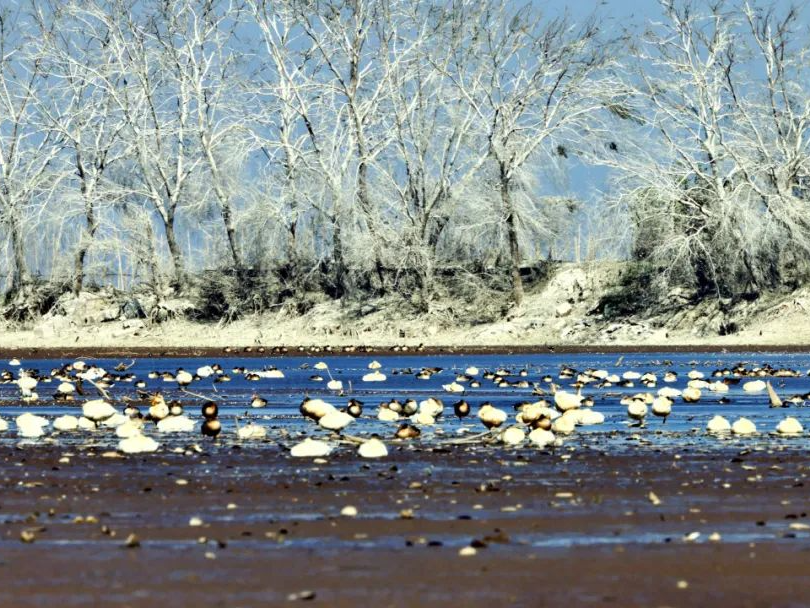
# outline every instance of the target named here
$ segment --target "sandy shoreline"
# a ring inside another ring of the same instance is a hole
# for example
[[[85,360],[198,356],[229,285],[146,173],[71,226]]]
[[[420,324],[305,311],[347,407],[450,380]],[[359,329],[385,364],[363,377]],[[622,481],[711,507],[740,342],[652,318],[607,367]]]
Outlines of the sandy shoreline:
[[[124,346],[28,347],[0,347],[0,359],[18,358],[37,359],[92,358],[151,358],[155,357],[200,358],[250,358],[300,356],[346,356],[437,355],[460,354],[472,355],[555,354],[690,353],[810,353],[810,344],[752,344],[716,345],[699,343],[680,345],[627,344],[593,345],[505,345],[483,346],[478,345],[399,347],[354,346],[350,347],[311,346],[231,346],[223,347],[165,346],[161,345],[129,347]]]

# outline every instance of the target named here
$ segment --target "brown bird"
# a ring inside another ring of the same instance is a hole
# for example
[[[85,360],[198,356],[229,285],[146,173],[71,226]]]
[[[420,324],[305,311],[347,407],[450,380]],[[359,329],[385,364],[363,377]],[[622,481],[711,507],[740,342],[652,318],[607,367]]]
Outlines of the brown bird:
[[[420,429],[412,425],[408,424],[402,424],[395,433],[395,436],[400,439],[409,439],[418,438],[421,434]]]

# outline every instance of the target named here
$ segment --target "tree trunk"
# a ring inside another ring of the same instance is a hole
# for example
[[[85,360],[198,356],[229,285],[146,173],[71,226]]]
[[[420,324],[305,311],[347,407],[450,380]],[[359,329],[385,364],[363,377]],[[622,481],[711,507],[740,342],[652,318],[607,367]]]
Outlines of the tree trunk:
[[[30,279],[25,258],[22,230],[20,219],[16,212],[16,208],[11,210],[15,212],[10,219],[10,234],[15,265],[12,276],[11,293],[17,293],[21,291],[30,283]]]
[[[156,245],[151,221],[147,216],[146,225],[146,238],[148,259],[146,261],[150,280],[153,290],[160,300],[162,297],[162,287],[160,283],[158,268],[158,263],[156,253]]]
[[[221,203],[222,207],[222,216],[225,227],[230,250],[234,264],[237,270],[241,269],[243,267],[236,240],[235,229],[233,222],[233,217],[231,205],[229,201],[224,201]]]
[[[358,168],[358,197],[361,209],[365,215],[372,242],[372,253],[376,273],[379,284],[379,289],[381,293],[385,291],[384,270],[381,257],[379,241],[379,235],[376,234],[376,222],[373,211],[371,207],[370,198],[368,192],[368,167],[365,161],[360,161]],[[358,144],[360,155],[365,154],[364,146]]]
[[[342,298],[346,291],[346,276],[345,261],[343,253],[343,248],[341,227],[338,218],[333,218],[333,246],[334,280],[335,298],[338,299]]]
[[[164,219],[164,226],[167,242],[172,260],[174,274],[173,281],[174,285],[180,292],[184,291],[187,285],[185,272],[180,248],[176,238],[174,223],[174,211],[169,211]]]
[[[511,277],[514,302],[516,306],[520,306],[523,302],[524,296],[524,292],[522,280],[520,273],[520,252],[519,248],[517,219],[512,199],[510,187],[511,183],[505,167],[501,164],[501,178],[500,182],[502,203],[503,203],[509,248]]]
[[[74,295],[78,295],[83,288],[84,276],[84,262],[92,240],[98,227],[95,215],[95,209],[92,200],[86,197],[85,201],[86,223],[86,233],[82,235],[74,262],[74,279],[72,289]]]

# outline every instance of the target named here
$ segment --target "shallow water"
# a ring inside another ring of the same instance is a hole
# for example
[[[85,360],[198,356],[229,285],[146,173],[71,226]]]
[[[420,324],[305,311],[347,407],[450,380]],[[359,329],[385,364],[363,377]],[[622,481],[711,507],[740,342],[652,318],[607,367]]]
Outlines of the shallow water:
[[[298,406],[305,395],[322,397],[340,408],[350,396],[365,402],[364,416],[346,430],[355,436],[376,433],[389,437],[395,425],[376,421],[376,409],[379,402],[391,399],[441,397],[446,405],[444,416],[435,427],[424,428],[423,440],[454,436],[464,427],[475,433],[483,429],[475,416],[479,404],[488,401],[511,412],[513,404],[534,399],[531,388],[501,388],[480,377],[486,370],[510,369],[514,374],[510,379],[526,379],[533,386],[549,389],[542,377],[549,374],[564,388],[573,381],[558,379],[562,367],[604,369],[620,375],[625,371],[652,372],[660,377],[656,388],[648,389],[637,382],[635,387],[584,388],[583,394],[595,397],[594,409],[606,414],[605,424],[578,428],[572,442],[602,442],[617,449],[628,442],[679,443],[709,446],[721,443],[752,441],[746,438],[717,440],[702,433],[709,418],[720,413],[732,421],[742,415],[754,421],[761,434],[773,432],[778,421],[790,414],[810,429],[810,408],[790,404],[785,408],[769,408],[767,393],[745,393],[740,382],[723,395],[704,390],[700,402],[691,405],[676,398],[672,414],[664,424],[650,414],[645,428],[630,427],[625,407],[619,403],[622,395],[656,390],[664,386],[685,389],[689,370],[703,371],[710,382],[712,370],[743,364],[748,368],[763,365],[800,370],[800,378],[771,378],[781,398],[810,392],[810,353],[641,353],[637,354],[433,355],[409,355],[377,357],[388,380],[381,382],[362,382],[372,356],[225,358],[217,360],[194,358],[158,358],[123,361],[132,367],[125,371],[147,382],[147,392],[161,391],[168,399],[179,398],[189,414],[198,418],[200,398],[180,393],[175,383],[146,377],[150,371],[175,372],[181,368],[194,372],[200,366],[219,363],[232,380],[215,384],[211,378],[194,381],[189,390],[217,401],[226,435],[235,425],[253,421],[292,433],[327,434],[298,414]],[[83,399],[98,397],[94,388],[85,382],[86,396],[71,404],[56,403],[52,397],[58,382],[41,382],[37,388],[40,398],[36,403],[21,403],[16,384],[0,385],[0,415],[9,419],[26,411],[52,417],[67,413],[76,414]],[[441,386],[452,382],[469,366],[479,367],[481,388],[467,388],[464,397],[473,407],[473,415],[461,422],[454,417],[449,406],[461,396],[445,392]],[[16,375],[20,369],[36,369],[43,377],[69,360],[23,360],[19,369],[0,363],[0,369],[9,369]],[[272,367],[283,371],[285,378],[251,381],[233,368],[256,370]],[[116,399],[135,396],[134,382],[118,382],[108,391]],[[112,373],[121,359],[83,359]],[[341,397],[325,387],[330,377],[342,380],[346,395]],[[444,369],[427,380],[417,379],[414,374],[424,367],[439,367]],[[249,402],[255,392],[269,401],[266,408],[251,408]],[[661,378],[666,370],[678,372],[678,382],[665,384]],[[88,438],[87,433],[60,435],[60,442]],[[796,443],[796,439],[772,437],[769,443]],[[328,363],[329,371],[312,368],[319,360]],[[0,441],[15,440],[13,430],[0,436]],[[166,443],[182,439],[182,435],[163,436]],[[310,379],[315,373],[324,377],[321,383]],[[529,375],[519,378],[516,373],[524,368]],[[729,404],[719,404],[721,395],[731,400]]]

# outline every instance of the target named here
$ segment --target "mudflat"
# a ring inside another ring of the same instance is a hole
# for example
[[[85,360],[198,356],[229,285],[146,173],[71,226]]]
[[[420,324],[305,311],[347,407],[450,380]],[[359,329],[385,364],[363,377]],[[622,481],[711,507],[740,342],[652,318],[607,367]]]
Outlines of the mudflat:
[[[91,447],[40,444],[20,448],[7,444],[0,447],[0,606],[102,605],[107,606],[260,606],[302,602],[330,606],[516,605],[667,606],[804,606],[810,600],[810,525],[807,475],[810,465],[801,446],[662,445],[626,440],[626,446],[607,451],[581,444],[549,451],[511,450],[476,444],[437,447],[416,442],[393,444],[386,459],[362,461],[348,451],[321,461],[294,459],[272,440],[244,450],[232,444],[200,443],[201,451],[180,448],[166,453],[124,456]],[[459,555],[466,546],[475,548],[474,555]]]

